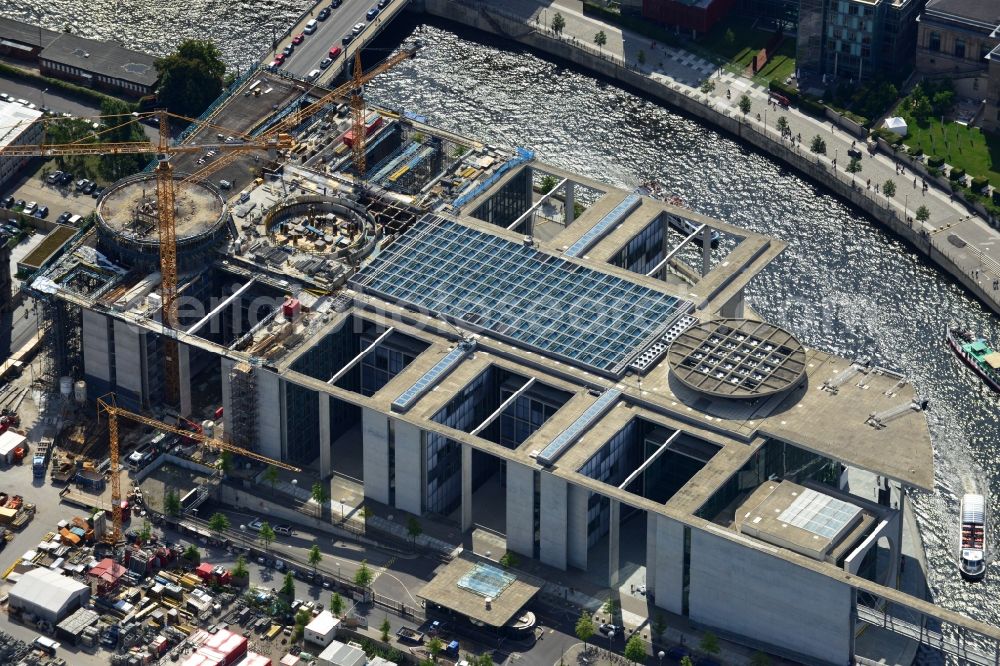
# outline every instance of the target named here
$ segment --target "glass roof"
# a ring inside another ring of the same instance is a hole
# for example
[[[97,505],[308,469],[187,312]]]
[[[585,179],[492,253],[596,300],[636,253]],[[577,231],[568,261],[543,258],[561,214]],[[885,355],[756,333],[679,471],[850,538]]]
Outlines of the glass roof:
[[[693,308],[692,303],[620,277],[589,268],[528,246],[429,213],[352,279],[352,286],[379,297],[449,318],[460,325],[606,375],[620,376],[634,357],[657,340],[675,320]]]
[[[806,488],[779,516],[779,520],[824,538],[833,539],[848,525],[852,523],[861,510],[858,506]]]

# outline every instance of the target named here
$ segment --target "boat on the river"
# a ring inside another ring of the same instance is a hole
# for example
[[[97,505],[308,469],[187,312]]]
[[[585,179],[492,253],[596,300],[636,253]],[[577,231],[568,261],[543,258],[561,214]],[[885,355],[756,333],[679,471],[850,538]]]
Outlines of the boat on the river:
[[[691,209],[679,196],[671,194],[656,180],[651,180],[634,189],[636,193],[656,199],[680,208]],[[692,221],[682,217],[668,214],[667,219],[670,226],[686,236],[690,236],[698,230],[698,226]],[[716,247],[721,238],[720,232],[713,228],[710,233],[712,247]],[[697,244],[703,244],[702,238],[700,234],[692,240]]]
[[[970,581],[977,581],[982,579],[986,570],[986,525],[985,496],[978,494],[965,494],[961,502],[960,513],[960,527],[961,531],[959,557],[959,569],[963,578]]]
[[[976,336],[966,329],[949,324],[946,331],[946,341],[956,355],[960,358],[994,391],[1000,392],[1000,352],[995,351],[984,338]]]

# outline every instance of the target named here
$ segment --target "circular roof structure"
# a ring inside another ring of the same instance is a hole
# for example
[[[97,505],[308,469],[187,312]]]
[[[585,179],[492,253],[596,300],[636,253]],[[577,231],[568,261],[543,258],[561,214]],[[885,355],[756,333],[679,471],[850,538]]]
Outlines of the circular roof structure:
[[[686,386],[698,392],[718,397],[740,399],[752,399],[774,395],[799,384],[805,375],[806,358],[804,349],[794,336],[780,328],[764,322],[745,319],[718,319],[694,325],[675,339],[668,352],[668,362],[674,376]]]
[[[159,244],[156,189],[156,180],[154,174],[139,174],[113,183],[99,198],[97,208],[99,222],[110,232],[137,243]],[[196,181],[180,185],[183,175],[175,173],[175,228],[178,242],[208,234],[224,223],[226,208],[223,198],[215,188],[205,183]]]

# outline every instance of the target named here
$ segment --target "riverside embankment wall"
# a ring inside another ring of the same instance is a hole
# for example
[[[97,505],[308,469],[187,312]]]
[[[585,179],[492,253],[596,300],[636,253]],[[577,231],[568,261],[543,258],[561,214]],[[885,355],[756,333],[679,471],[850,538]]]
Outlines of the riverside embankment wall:
[[[625,66],[610,55],[538,30],[535,26],[493,10],[472,0],[415,0],[412,4],[413,9],[517,42],[522,45],[568,62],[613,80],[678,109],[742,140],[796,170],[802,175],[827,188],[883,224],[945,270],[995,312],[1000,313],[1000,306],[988,289],[993,285],[981,285],[949,255],[945,243],[935,244],[932,239],[916,230],[880,197],[839,174],[818,156],[785,140],[775,131],[767,131],[745,122],[729,108],[716,103],[698,90],[675,83],[664,83]]]

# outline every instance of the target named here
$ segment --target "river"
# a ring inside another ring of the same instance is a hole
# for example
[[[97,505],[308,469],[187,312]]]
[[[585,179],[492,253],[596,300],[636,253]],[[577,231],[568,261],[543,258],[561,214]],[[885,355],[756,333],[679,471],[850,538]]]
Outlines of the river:
[[[532,147],[543,161],[629,189],[654,177],[700,212],[787,242],[788,248],[748,287],[748,303],[762,316],[789,329],[806,344],[852,358],[862,358],[904,372],[931,406],[927,414],[934,442],[936,477],[934,493],[914,493],[914,506],[927,551],[932,594],[937,603],[994,625],[1000,624],[1000,573],[994,567],[981,584],[962,583],[953,562],[958,504],[962,493],[975,490],[1000,498],[1000,420],[996,419],[1000,400],[959,363],[942,342],[943,327],[952,318],[1000,343],[1000,323],[965,291],[872,220],[768,158],[725,136],[636,94],[521,50],[510,51],[493,39],[438,25],[419,25],[406,18],[379,40],[392,44],[416,31],[424,46],[419,55],[377,79],[366,91],[371,101],[424,114],[432,124],[491,143]],[[183,37],[208,36],[227,43],[221,48],[228,63],[246,66],[269,40],[273,23],[279,33],[300,12],[286,1],[224,3],[200,0],[182,5],[138,1],[82,6],[62,0],[49,1],[43,10],[24,0],[15,0],[0,13],[27,20],[42,19],[48,27],[87,20],[83,34],[120,40],[128,46],[162,53]],[[118,21],[126,5],[129,23]],[[170,25],[171,33],[157,36],[164,25]]]

